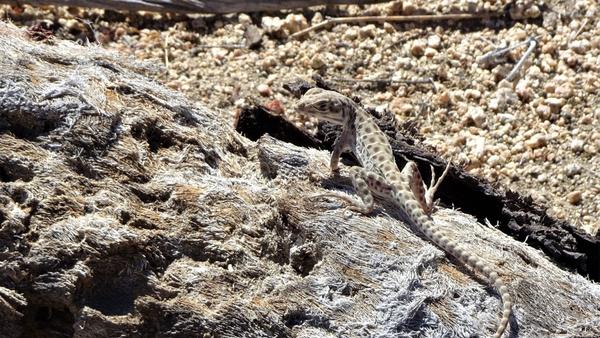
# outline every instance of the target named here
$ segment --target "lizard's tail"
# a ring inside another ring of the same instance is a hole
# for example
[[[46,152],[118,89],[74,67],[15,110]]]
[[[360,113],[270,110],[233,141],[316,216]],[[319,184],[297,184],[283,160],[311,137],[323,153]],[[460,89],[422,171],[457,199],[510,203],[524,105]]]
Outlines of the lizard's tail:
[[[458,259],[466,265],[470,267],[474,270],[484,275],[490,283],[494,285],[501,297],[503,305],[502,315],[493,338],[500,338],[503,334],[508,324],[512,306],[512,299],[505,284],[498,274],[494,271],[484,262],[474,255],[469,252],[452,240],[441,230],[437,230],[434,224],[428,217],[424,215],[426,217],[420,217],[424,234],[437,245],[445,251]]]

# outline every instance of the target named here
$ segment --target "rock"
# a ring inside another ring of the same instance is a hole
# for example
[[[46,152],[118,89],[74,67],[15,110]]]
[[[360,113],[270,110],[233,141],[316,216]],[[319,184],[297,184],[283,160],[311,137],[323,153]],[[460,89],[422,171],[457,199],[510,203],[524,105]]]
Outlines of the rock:
[[[238,15],[238,22],[243,25],[248,25],[252,24],[252,20],[250,16],[244,13],[242,13]]]
[[[582,166],[576,163],[571,163],[566,166],[564,170],[566,176],[571,178],[572,177],[576,175],[581,174],[582,170]]]
[[[554,94],[560,98],[564,98],[566,99],[570,98],[573,94],[573,89],[571,85],[567,83],[566,83],[559,86],[555,89]]]
[[[287,15],[283,23],[283,27],[287,32],[288,34],[292,34],[308,27],[309,26],[307,21],[305,17],[301,14],[291,14]]]
[[[427,47],[424,52],[424,55],[429,58],[431,58],[435,56],[438,53],[436,49],[429,47]]]
[[[481,107],[477,106],[473,107],[469,107],[467,115],[468,115],[469,120],[473,122],[473,123],[476,127],[480,128],[485,124],[486,120],[486,115],[484,111]]]
[[[481,97],[481,93],[479,90],[471,88],[468,89],[464,91],[466,99],[473,99],[477,100]]]
[[[578,190],[571,192],[567,195],[567,199],[570,204],[574,205],[578,205],[582,200],[582,195],[581,191],[576,191]]]
[[[586,54],[591,48],[591,43],[587,40],[575,40],[577,41],[573,41],[569,44],[569,48],[578,54]]]
[[[420,39],[419,40],[415,40],[411,45],[410,50],[411,54],[416,57],[419,57],[423,55],[426,47],[426,42]]]
[[[323,22],[324,19],[322,14],[320,12],[316,12],[312,19],[311,20],[311,25],[315,25],[320,23]]]
[[[359,34],[358,33],[358,29],[355,27],[351,27],[344,31],[343,35],[342,33],[342,37],[345,41],[346,40],[352,41],[357,39]]]
[[[259,84],[257,87],[257,92],[258,90],[259,94],[266,97],[271,95],[272,93],[272,91],[270,87],[266,84]]]
[[[536,107],[536,112],[539,118],[543,120],[547,120],[551,117],[553,112],[550,106],[543,104],[541,104]]]
[[[514,115],[507,113],[501,113],[497,115],[498,118],[501,123],[511,123],[515,121],[516,119]]]
[[[533,97],[533,92],[530,86],[529,85],[529,81],[524,79],[520,79],[515,88],[515,91],[521,100],[526,102],[530,101]]]
[[[320,53],[316,53],[310,60],[310,64],[311,68],[315,69],[319,69],[325,66],[325,62],[323,59],[322,55]]]
[[[541,148],[547,145],[547,137],[545,134],[541,133],[537,133],[525,142],[525,144],[528,148],[535,149]]]
[[[441,45],[441,38],[437,35],[432,35],[428,37],[427,42],[427,46],[435,49],[439,49]]]
[[[263,16],[261,20],[261,26],[266,33],[270,34],[274,34],[281,33],[283,28],[284,22],[284,21],[277,17],[273,17]]]
[[[383,26],[384,29],[386,33],[391,34],[395,33],[396,31],[396,30],[393,25],[387,22],[385,22]]]
[[[582,139],[576,138],[575,138],[571,141],[570,148],[572,151],[577,153],[582,152],[584,147],[585,143]]]
[[[552,113],[555,114],[559,112],[560,112],[561,107],[565,104],[565,100],[561,98],[548,98],[543,101],[551,108]]]
[[[377,29],[375,25],[373,24],[367,24],[369,25],[364,26],[359,29],[359,35],[362,39],[369,38],[374,38],[377,34]]]

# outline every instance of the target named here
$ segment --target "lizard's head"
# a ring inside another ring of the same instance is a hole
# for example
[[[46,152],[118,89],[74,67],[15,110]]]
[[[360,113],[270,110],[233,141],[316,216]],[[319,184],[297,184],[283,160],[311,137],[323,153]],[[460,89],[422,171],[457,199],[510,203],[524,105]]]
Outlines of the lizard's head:
[[[336,92],[317,88],[312,88],[307,91],[297,103],[295,108],[299,113],[310,116],[313,116],[321,120],[325,120],[337,124],[344,124],[350,113],[349,111],[353,106],[353,102],[345,96]]]

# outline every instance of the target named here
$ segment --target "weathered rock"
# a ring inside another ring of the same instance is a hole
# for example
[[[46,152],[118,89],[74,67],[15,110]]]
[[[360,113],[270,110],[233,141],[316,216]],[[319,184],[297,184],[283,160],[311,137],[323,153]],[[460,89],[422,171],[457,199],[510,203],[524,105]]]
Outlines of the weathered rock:
[[[151,65],[95,48],[57,41],[48,44],[31,41],[13,26],[0,23],[0,150],[0,324],[3,336],[35,337],[51,332],[57,336],[94,337],[135,336],[305,337],[425,335],[489,335],[496,320],[499,300],[482,281],[423,239],[397,218],[395,211],[348,217],[338,200],[314,200],[302,198],[334,188],[350,189],[348,180],[330,177],[328,152],[296,146],[264,135],[256,143],[236,133],[220,116],[147,78],[156,71]],[[534,336],[540,332],[598,335],[600,287],[551,263],[539,252],[455,210],[440,208],[433,217],[452,237],[494,266],[504,278],[516,302],[513,324],[519,323],[519,336]],[[348,177],[347,167],[342,166],[341,177]]]

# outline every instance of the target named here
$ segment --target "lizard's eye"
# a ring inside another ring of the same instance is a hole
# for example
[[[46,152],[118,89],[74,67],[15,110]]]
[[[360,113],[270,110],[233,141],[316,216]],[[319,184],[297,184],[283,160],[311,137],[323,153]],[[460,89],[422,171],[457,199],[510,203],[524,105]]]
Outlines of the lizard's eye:
[[[319,108],[317,109],[322,111],[327,110],[328,106],[327,102],[322,101],[321,102],[317,103],[316,107]]]

